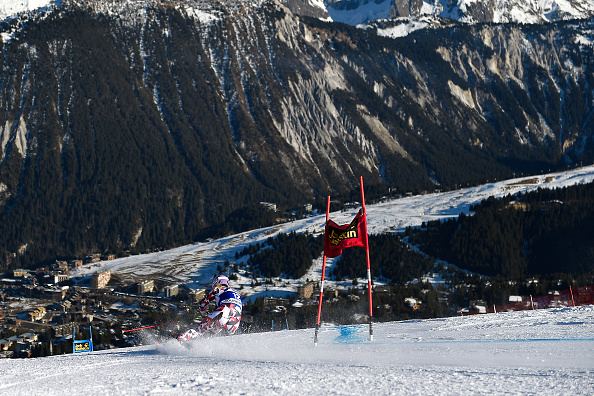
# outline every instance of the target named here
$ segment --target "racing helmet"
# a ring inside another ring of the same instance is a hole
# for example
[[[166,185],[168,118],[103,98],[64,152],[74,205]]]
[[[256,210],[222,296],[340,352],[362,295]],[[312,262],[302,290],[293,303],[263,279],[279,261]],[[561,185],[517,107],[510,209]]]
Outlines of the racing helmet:
[[[228,288],[229,286],[229,280],[227,276],[223,275],[219,275],[214,278],[212,284],[212,288],[213,290],[221,288]]]

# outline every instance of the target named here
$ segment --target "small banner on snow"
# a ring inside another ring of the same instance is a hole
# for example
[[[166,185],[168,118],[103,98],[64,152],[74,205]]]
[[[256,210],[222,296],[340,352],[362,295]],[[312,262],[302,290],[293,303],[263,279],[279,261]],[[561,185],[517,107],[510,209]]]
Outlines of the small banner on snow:
[[[365,248],[367,247],[367,233],[366,216],[360,211],[358,213],[350,224],[342,225],[338,225],[331,220],[328,220],[325,227],[324,249],[324,253],[328,258],[336,257],[342,254],[342,249],[350,247],[357,246]]]

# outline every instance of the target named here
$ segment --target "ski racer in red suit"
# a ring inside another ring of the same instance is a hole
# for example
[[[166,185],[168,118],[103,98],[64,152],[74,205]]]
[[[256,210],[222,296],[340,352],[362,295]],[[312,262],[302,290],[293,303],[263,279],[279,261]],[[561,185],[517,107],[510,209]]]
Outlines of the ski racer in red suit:
[[[212,283],[212,291],[199,303],[199,310],[202,315],[206,315],[200,324],[196,329],[190,329],[178,337],[179,342],[188,341],[206,334],[214,335],[224,330],[229,335],[234,333],[239,326],[241,320],[242,308],[242,299],[238,292],[229,287],[229,279],[223,275],[215,277]],[[207,310],[209,303],[214,299],[217,307],[214,311],[207,315]]]

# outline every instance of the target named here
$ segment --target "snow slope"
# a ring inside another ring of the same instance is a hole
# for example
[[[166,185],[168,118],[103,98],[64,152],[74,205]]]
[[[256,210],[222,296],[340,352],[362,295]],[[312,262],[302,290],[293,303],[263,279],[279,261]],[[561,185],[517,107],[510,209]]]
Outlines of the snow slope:
[[[22,12],[32,11],[40,8],[49,7],[53,3],[58,2],[54,0],[0,0],[0,21],[3,21],[8,18],[13,17]]]
[[[148,346],[42,358],[0,360],[0,394],[21,395],[37,394],[58,395],[84,394],[105,395],[171,394],[282,395],[318,394],[329,395],[359,395],[369,393],[376,395],[458,395],[462,394],[485,395],[590,395],[594,393],[594,305],[571,308],[515,312],[437,319],[374,324],[374,341],[368,341],[368,325],[324,327],[320,330],[318,347],[313,346],[314,329],[240,335],[196,341],[189,349],[169,340],[160,347]]]
[[[426,16],[442,17],[466,23],[474,23],[481,22],[537,24],[562,20],[579,19],[588,19],[594,12],[594,2],[590,0],[500,0],[494,1],[464,0],[425,0],[418,2],[379,0],[375,1],[359,0],[352,0],[348,1],[326,1],[328,13],[334,21],[353,25],[364,24],[370,21],[389,18],[393,7],[399,8],[393,4],[398,2],[404,10],[409,9],[411,15],[414,19]],[[333,3],[338,3],[339,9],[333,8]]]
[[[377,1],[364,2],[359,6],[353,9],[346,9],[344,10],[336,9],[331,6],[327,6],[326,8],[331,18],[335,22],[340,22],[353,25],[363,24],[373,20],[389,18],[392,7],[392,0],[381,0],[376,2]]]
[[[304,219],[238,234],[212,241],[184,246],[166,251],[128,257],[86,265],[75,272],[73,276],[86,277],[99,270],[108,269],[117,274],[119,278],[132,283],[145,279],[159,279],[169,282],[183,284],[195,289],[210,284],[218,265],[223,265],[227,259],[231,262],[236,261],[235,254],[251,244],[264,243],[268,237],[293,231],[317,234],[324,232],[325,214]],[[368,220],[368,233],[373,234],[404,231],[407,226],[416,227],[427,221],[457,217],[461,213],[469,214],[471,205],[479,203],[490,196],[498,197],[535,190],[539,188],[555,188],[577,184],[594,182],[594,165],[563,172],[517,178],[449,192],[437,193],[390,200],[383,203],[366,205]],[[282,293],[295,292],[295,286],[306,280],[321,279],[322,256],[313,262],[309,272],[300,279],[288,279],[268,287],[268,293],[265,285],[251,288],[251,278],[239,276],[239,280],[231,283],[236,288],[243,286],[242,295],[273,295],[272,290]],[[358,211],[358,208],[340,212],[331,213],[329,217],[339,224],[349,223]],[[328,274],[334,263],[334,259],[328,259]],[[346,280],[343,287],[352,287],[351,280]],[[333,287],[341,288],[341,284],[332,284]]]

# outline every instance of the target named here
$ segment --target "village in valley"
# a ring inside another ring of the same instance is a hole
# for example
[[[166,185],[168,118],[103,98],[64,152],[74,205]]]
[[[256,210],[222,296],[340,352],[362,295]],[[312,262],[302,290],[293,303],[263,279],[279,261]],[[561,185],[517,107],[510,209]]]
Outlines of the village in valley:
[[[148,313],[166,313],[171,310],[191,310],[192,301],[203,297],[204,291],[188,291],[176,285],[166,285],[160,293],[156,293],[155,281],[143,281],[125,289],[109,284],[113,279],[109,270],[99,270],[90,277],[90,281],[76,283],[77,279],[70,276],[71,272],[84,264],[91,265],[102,260],[112,260],[115,256],[94,255],[83,260],[57,261],[52,267],[33,270],[16,269],[0,280],[0,358],[44,356],[72,352],[73,338],[89,337],[89,329],[92,328],[94,349],[106,349],[138,345],[141,341],[136,333],[125,331],[140,325],[142,317]]]
[[[36,357],[73,352],[74,341],[83,338],[92,339],[94,350],[133,346],[153,341],[144,330],[148,327],[160,331],[161,335],[174,335],[181,330],[178,323],[192,323],[198,303],[208,290],[193,290],[184,285],[165,285],[153,280],[145,280],[126,287],[116,284],[109,269],[100,269],[93,273],[88,282],[70,276],[78,266],[99,266],[98,262],[113,260],[114,256],[93,255],[83,260],[58,261],[50,268],[42,268],[35,270],[17,269],[0,278],[0,358],[19,358]],[[260,313],[266,315],[272,327],[264,330],[274,331],[274,318],[278,318],[277,331],[289,327],[285,315],[288,305],[297,308],[313,304],[319,290],[317,282],[308,282],[304,285],[296,288],[292,301],[286,298],[266,297],[260,300],[263,307]],[[251,314],[244,311],[241,330],[248,333],[253,321]],[[332,298],[338,296],[338,292],[328,291]],[[358,300],[358,295],[350,298]]]

